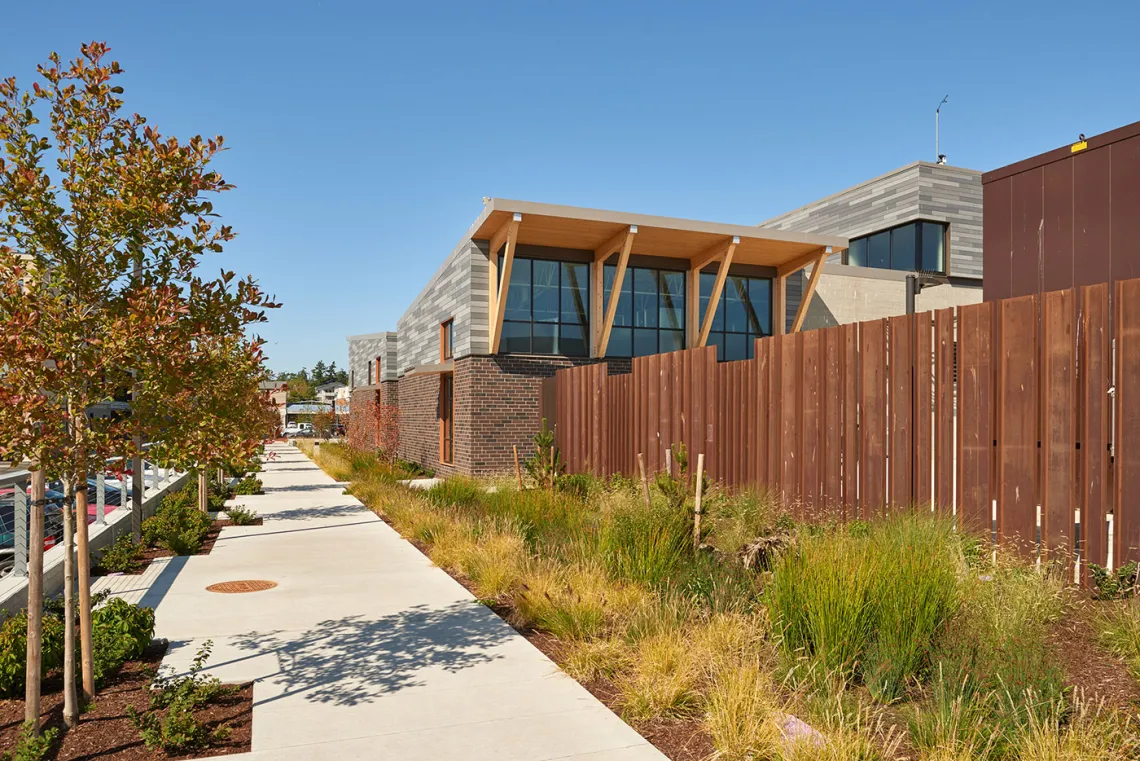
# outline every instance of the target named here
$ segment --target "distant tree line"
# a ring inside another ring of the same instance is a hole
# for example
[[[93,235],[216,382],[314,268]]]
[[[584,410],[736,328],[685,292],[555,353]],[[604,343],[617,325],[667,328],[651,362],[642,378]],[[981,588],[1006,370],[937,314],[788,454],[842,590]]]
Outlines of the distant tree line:
[[[289,402],[307,401],[317,399],[315,390],[318,386],[331,382],[348,383],[348,371],[338,368],[335,361],[327,364],[323,361],[319,361],[313,366],[311,373],[305,366],[295,372],[276,372],[273,379],[287,382]]]

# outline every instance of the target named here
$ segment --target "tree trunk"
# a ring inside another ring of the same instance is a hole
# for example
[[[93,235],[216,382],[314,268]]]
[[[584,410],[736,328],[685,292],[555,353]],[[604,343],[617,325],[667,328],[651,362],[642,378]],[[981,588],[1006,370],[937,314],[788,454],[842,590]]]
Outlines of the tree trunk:
[[[205,513],[208,512],[208,478],[206,469],[199,469],[197,476],[198,492],[198,506],[201,512]]]
[[[44,515],[45,481],[44,472],[37,467],[31,474],[31,496],[29,530],[28,593],[28,624],[26,654],[25,722],[31,723],[37,736],[39,731],[41,699],[42,643],[44,533]]]
[[[75,663],[75,613],[74,584],[75,569],[74,565],[74,526],[73,501],[75,488],[73,478],[67,477],[64,484],[65,497],[63,507],[64,554],[63,567],[64,571],[63,590],[64,617],[63,690],[63,717],[65,725],[69,728],[74,727],[78,721],[78,709],[76,704]]]
[[[76,505],[77,526],[78,583],[82,686],[82,708],[90,704],[94,697],[93,655],[91,606],[90,557],[88,522],[88,501],[86,485],[87,466],[85,453],[81,449],[79,457],[80,487],[77,493]]]

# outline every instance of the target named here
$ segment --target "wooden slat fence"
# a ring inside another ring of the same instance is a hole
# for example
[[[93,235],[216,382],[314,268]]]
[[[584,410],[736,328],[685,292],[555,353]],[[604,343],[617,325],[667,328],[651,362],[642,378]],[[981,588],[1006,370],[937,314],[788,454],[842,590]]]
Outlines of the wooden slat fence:
[[[703,451],[709,476],[730,488],[765,488],[802,520],[870,518],[901,507],[918,505],[956,516],[961,525],[1032,553],[1068,553],[1102,565],[1140,560],[1140,280],[1117,282],[1110,310],[1109,289],[1105,284],[756,340],[754,359],[719,364],[713,347],[636,358],[629,374],[609,376],[605,363],[558,371],[555,378],[556,437],[569,471],[637,476],[637,454],[642,453],[651,474],[665,468],[665,450],[683,442],[693,463]]]

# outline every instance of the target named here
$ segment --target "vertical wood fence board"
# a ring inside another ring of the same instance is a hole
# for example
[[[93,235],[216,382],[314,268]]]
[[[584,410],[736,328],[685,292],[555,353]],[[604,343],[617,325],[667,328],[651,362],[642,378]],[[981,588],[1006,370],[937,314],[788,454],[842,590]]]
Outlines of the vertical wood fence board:
[[[859,429],[858,425],[859,405],[859,378],[861,362],[861,355],[859,351],[859,324],[842,325],[843,345],[843,505],[845,519],[851,519],[858,515],[859,473]]]
[[[927,510],[931,506],[933,494],[933,450],[932,433],[933,355],[932,316],[929,311],[915,315],[914,337],[913,382],[913,401],[914,417],[912,423],[914,433],[912,490],[914,503]]]
[[[1114,513],[1117,566],[1140,558],[1140,280],[1117,281],[1115,302],[1116,308],[1115,334],[1116,338],[1116,411]]]
[[[842,355],[844,344],[844,330],[837,326],[823,331],[824,347],[823,391],[824,415],[822,430],[823,488],[824,506],[829,516],[842,516],[843,399],[844,393]]]
[[[1109,354],[1108,295],[1107,283],[1080,288],[1080,389],[1083,412],[1081,427],[1081,447],[1080,452],[1082,492],[1081,514],[1082,576],[1087,580],[1087,564],[1091,562],[1104,566],[1107,560],[1107,539],[1106,514],[1109,508],[1108,480],[1109,410],[1107,395],[1110,379]]]
[[[1077,481],[1076,360],[1075,291],[1069,290],[1045,293],[1042,298],[1041,378],[1044,422],[1042,430],[1042,543],[1046,553],[1060,551],[1063,555],[1074,549],[1072,545],[1075,535],[1074,511],[1076,507]]]
[[[864,518],[882,515],[886,504],[886,320],[876,320],[862,323],[860,331],[861,347],[860,400],[861,413],[860,428],[860,515]]]
[[[780,450],[780,477],[781,501],[786,509],[793,507],[799,498],[799,434],[797,420],[800,358],[797,349],[796,334],[785,334],[778,338],[781,353],[780,378],[780,432],[778,443]]]
[[[1037,476],[1038,471],[1037,398],[1037,336],[1038,300],[1036,294],[998,302],[999,317],[998,460],[998,530],[1001,541],[1015,543],[1024,553],[1036,548],[1036,517],[1038,501]]]
[[[912,452],[914,448],[913,427],[912,353],[913,341],[912,333],[913,317],[905,315],[888,319],[889,360],[888,373],[888,502],[892,508],[907,507],[912,503]]]
[[[768,342],[759,338],[754,343],[756,381],[750,402],[756,409],[755,429],[752,441],[755,453],[754,463],[755,471],[754,484],[762,487],[768,483],[767,455],[770,442],[768,435],[768,417],[770,413],[767,390],[769,366]]]
[[[935,350],[934,454],[935,468],[934,497],[936,508],[941,514],[950,515],[953,508],[954,471],[954,426],[955,404],[954,371],[954,325],[955,317],[953,308],[936,311],[934,316]]]
[[[993,353],[993,303],[959,307],[958,353],[959,365],[958,377],[959,405],[957,446],[958,476],[958,522],[968,531],[989,533],[991,518],[991,499],[990,482],[994,440],[992,419],[994,386]]]
[[[811,519],[819,518],[818,499],[821,479],[820,462],[820,431],[821,383],[820,346],[821,330],[800,332],[803,357],[802,361],[803,375],[802,383],[801,442],[801,498],[806,515]]]

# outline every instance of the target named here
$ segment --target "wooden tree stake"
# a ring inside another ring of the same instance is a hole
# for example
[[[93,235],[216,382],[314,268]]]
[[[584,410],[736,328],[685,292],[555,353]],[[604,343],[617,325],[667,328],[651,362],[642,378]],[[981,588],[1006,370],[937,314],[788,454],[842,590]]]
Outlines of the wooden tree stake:
[[[91,608],[90,553],[88,523],[88,501],[86,485],[87,466],[85,454],[81,449],[79,456],[79,487],[76,494],[76,526],[78,573],[78,588],[82,689],[81,709],[92,701],[95,693],[93,667],[92,613]]]
[[[550,452],[550,493],[553,498],[555,487],[556,470],[555,463],[555,447],[551,445]]]
[[[517,445],[513,445],[514,463],[516,474],[518,488],[519,492],[523,491],[523,484],[519,457]]]
[[[702,513],[703,487],[704,453],[700,453],[698,457],[696,475],[694,517],[693,540],[694,550],[698,550],[700,546],[700,537]]]
[[[41,702],[42,628],[44,539],[45,483],[44,470],[36,469],[31,473],[31,491],[29,543],[27,615],[25,717],[25,723],[32,723],[35,734],[39,734]]]
[[[671,478],[673,477],[672,454],[671,446],[665,449],[664,457],[665,469],[667,474]]]
[[[643,453],[638,453],[638,464],[643,488],[644,500],[646,507],[650,508],[650,495]]]
[[[208,477],[205,469],[200,469],[197,475],[198,491],[198,506],[200,511],[204,513],[208,512]]]
[[[63,567],[64,575],[63,586],[64,621],[63,654],[63,719],[66,727],[73,728],[78,722],[79,709],[77,703],[75,676],[75,569],[74,565],[75,537],[75,499],[78,486],[75,477],[65,478],[63,513],[64,550]]]

